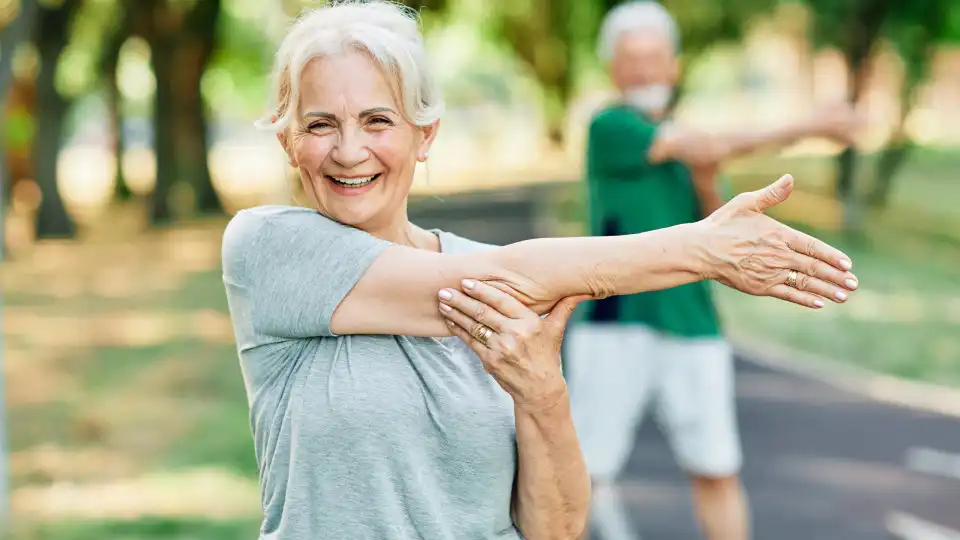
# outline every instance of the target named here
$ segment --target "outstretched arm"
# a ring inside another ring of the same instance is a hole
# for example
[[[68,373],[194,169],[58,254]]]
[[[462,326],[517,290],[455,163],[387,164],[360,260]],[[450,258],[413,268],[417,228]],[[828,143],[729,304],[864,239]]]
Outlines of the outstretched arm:
[[[439,254],[390,244],[358,230],[335,223],[314,212],[302,211],[284,222],[250,213],[239,215],[225,230],[223,255],[224,275],[233,313],[244,313],[237,321],[239,334],[251,337],[247,346],[280,340],[345,334],[376,334],[444,337],[450,333],[439,314],[439,290],[460,287],[464,279],[484,281],[507,292],[541,315],[564,297],[584,295],[597,298],[668,288],[703,279],[712,279],[751,294],[772,296],[811,307],[821,307],[823,297],[833,299],[849,277],[847,256],[823,243],[784,226],[761,214],[765,209],[787,198],[793,181],[787,176],[763,191],[742,194],[705,220],[641,234],[611,237],[553,238],[531,240],[475,253]],[[800,272],[795,288],[784,285],[790,269]]]
[[[700,222],[677,226],[641,234],[607,237],[555,238],[530,240],[482,252],[459,255],[444,255],[395,246],[386,249],[342,302],[333,317],[333,332],[441,336],[449,333],[438,312],[438,290],[459,287],[465,278],[488,282],[513,296],[540,314],[546,313],[560,298],[582,295],[598,298],[669,288],[704,279],[714,279],[750,294],[769,295],[811,307],[822,307],[824,297],[837,302],[836,291],[847,288],[846,279],[855,279],[849,272],[848,258],[838,250],[761,215],[766,208],[786,199],[792,188],[792,178],[786,177],[761,191],[741,195],[720,211]],[[785,286],[790,269],[800,272],[797,288]]]
[[[808,137],[826,137],[848,142],[854,130],[859,124],[859,119],[850,107],[842,105],[820,111],[806,119],[776,128],[764,130],[734,131],[722,133],[709,133],[668,124],[660,128],[647,156],[651,163],[659,163],[670,160],[678,160],[693,166],[697,166],[721,163],[727,160],[763,150],[772,150],[795,143]]]

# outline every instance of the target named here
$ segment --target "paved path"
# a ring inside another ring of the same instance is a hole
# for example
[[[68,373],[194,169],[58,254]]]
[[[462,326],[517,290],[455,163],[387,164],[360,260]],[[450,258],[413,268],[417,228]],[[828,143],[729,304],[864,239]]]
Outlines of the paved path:
[[[883,404],[820,383],[739,360],[737,377],[739,413],[746,460],[743,476],[754,511],[754,537],[758,539],[793,540],[858,540],[898,538],[908,533],[911,540],[955,539],[948,536],[934,536],[923,524],[932,523],[960,532],[960,479],[951,477],[953,457],[960,452],[960,419],[944,417]],[[698,539],[687,483],[672,462],[667,446],[652,421],[643,424],[620,491],[634,528],[645,539]],[[927,467],[917,465],[917,454],[938,456],[927,461]]]
[[[737,365],[738,403],[746,463],[743,476],[753,508],[754,538],[760,540],[866,540],[902,538],[906,540],[960,540],[951,534],[960,528],[960,419],[918,412],[870,400],[809,379],[777,371],[740,359]],[[481,241],[503,244],[548,234],[551,223],[541,218],[551,213],[558,187],[527,188],[414,199],[410,217],[421,226],[438,227]],[[644,540],[698,539],[687,482],[673,464],[668,448],[652,422],[646,422],[638,435],[638,442],[619,491],[633,527]],[[929,524],[948,527],[951,531],[936,533]],[[601,540],[635,540],[627,538],[605,538]]]

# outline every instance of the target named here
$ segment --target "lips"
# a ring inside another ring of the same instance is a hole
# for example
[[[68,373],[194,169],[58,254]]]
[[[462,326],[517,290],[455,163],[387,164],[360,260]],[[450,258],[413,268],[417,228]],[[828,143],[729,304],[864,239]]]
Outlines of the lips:
[[[361,177],[338,177],[326,175],[332,182],[342,187],[350,189],[353,188],[357,188],[365,186],[377,180],[382,175],[379,173],[371,176]]]

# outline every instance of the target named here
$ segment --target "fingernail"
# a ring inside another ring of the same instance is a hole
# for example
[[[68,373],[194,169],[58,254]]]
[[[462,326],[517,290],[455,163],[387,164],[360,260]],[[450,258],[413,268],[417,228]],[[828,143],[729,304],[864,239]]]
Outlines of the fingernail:
[[[847,278],[845,282],[846,286],[852,290],[857,288],[858,284],[856,280],[852,278]]]
[[[841,259],[839,262],[840,266],[845,270],[850,270],[852,267],[852,262],[846,259]]]
[[[475,285],[475,281],[467,279],[466,279],[462,281],[463,288],[472,289]]]
[[[441,303],[439,306],[439,309],[444,312],[449,312],[451,311],[451,307]]]
[[[820,308],[824,307],[825,303],[821,300],[817,299],[813,302],[815,307]]]
[[[835,291],[835,296],[838,300],[843,301],[847,299],[847,294],[841,291]]]
[[[439,291],[439,297],[443,300],[448,300],[452,299],[452,292],[446,289],[442,289],[444,290]]]
[[[446,320],[446,324],[450,327],[454,327],[454,322],[449,320]]]

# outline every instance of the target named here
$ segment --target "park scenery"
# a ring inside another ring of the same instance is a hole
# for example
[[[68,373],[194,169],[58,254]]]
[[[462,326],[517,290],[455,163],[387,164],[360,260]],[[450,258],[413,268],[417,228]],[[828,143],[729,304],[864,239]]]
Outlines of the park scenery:
[[[0,531],[17,540],[254,539],[262,516],[246,398],[222,284],[219,242],[226,222],[237,210],[259,204],[305,204],[305,199],[275,138],[252,127],[268,105],[268,73],[276,46],[293,17],[316,2],[293,0],[0,0],[0,176],[3,186],[2,336],[3,436]],[[850,100],[868,121],[852,147],[816,139],[731,163],[721,173],[726,195],[758,188],[789,172],[796,180],[796,194],[772,215],[838,246],[853,256],[861,287],[850,304],[812,311],[715,287],[730,338],[757,351],[782,350],[801,367],[805,360],[960,393],[960,4],[949,0],[910,2],[891,0],[662,0],[681,26],[683,77],[673,112],[679,120],[709,131],[762,129],[802,117],[823,102]],[[425,0],[404,2],[420,10],[431,61],[442,78],[448,109],[428,166],[418,169],[410,213],[460,233],[502,243],[533,236],[586,234],[582,160],[587,125],[593,112],[613,95],[595,47],[600,19],[618,0]],[[743,423],[743,432],[773,428]],[[823,538],[855,538],[827,530]]]

